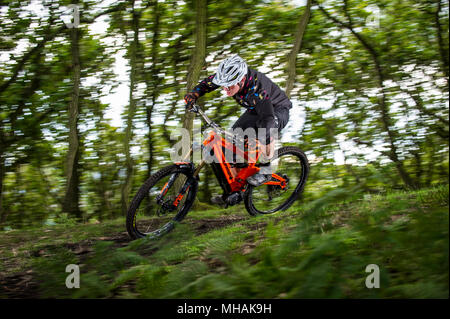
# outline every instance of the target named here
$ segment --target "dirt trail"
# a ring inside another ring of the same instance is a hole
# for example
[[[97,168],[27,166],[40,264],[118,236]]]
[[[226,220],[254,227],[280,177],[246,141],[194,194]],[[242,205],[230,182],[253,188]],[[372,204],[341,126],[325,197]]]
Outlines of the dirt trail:
[[[39,284],[37,281],[33,270],[30,269],[25,271],[13,274],[5,275],[0,274],[0,298],[15,298],[20,299],[39,298]],[[64,247],[71,251],[78,256],[81,262],[93,254],[95,243],[99,241],[109,241],[114,243],[112,247],[118,248],[127,246],[131,240],[127,232],[119,232],[107,236],[97,237],[74,243],[65,243],[61,246]],[[222,216],[218,218],[192,219],[186,219],[183,223],[189,225],[194,231],[196,235],[201,235],[216,229],[226,227],[240,221],[249,218],[245,216],[233,216]],[[48,252],[61,245],[48,245],[30,252],[30,257],[39,258],[48,258],[52,255]],[[13,268],[16,264],[13,257],[8,258],[3,258],[2,262],[10,268]],[[152,254],[157,250],[151,250]]]
[[[233,224],[240,221],[247,219],[247,217],[241,216],[225,216],[220,218],[211,218],[196,220],[187,221],[187,224],[193,225],[195,230],[196,234],[199,235],[209,232],[215,229],[222,228]]]

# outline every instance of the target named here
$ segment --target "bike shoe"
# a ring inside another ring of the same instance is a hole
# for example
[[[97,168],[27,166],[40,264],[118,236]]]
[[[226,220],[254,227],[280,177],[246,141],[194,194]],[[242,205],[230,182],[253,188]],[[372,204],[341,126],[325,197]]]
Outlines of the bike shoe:
[[[246,181],[251,185],[255,187],[259,186],[271,180],[271,175],[267,174],[263,174],[257,173],[247,178]]]

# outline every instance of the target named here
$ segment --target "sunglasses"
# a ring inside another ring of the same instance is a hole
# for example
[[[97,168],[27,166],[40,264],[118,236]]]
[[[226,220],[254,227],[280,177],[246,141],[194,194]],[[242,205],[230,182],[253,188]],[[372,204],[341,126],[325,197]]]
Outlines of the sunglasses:
[[[234,85],[227,87],[223,86],[222,88],[227,91],[233,90],[233,89],[239,85],[235,84]]]

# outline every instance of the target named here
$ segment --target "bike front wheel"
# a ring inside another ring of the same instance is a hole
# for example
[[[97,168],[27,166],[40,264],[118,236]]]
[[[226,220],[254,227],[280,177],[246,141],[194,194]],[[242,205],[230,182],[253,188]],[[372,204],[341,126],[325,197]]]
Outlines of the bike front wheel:
[[[244,200],[247,211],[251,215],[268,214],[289,208],[299,197],[304,188],[309,172],[309,164],[306,156],[298,147],[287,146],[279,149],[276,156],[271,162],[272,172],[283,178],[287,181],[285,189],[275,185],[263,185],[256,187],[249,184],[244,194]]]
[[[191,171],[185,168],[181,168],[176,165],[171,165],[160,170],[146,180],[139,190],[131,202],[127,212],[126,227],[129,234],[132,239],[136,239],[146,237],[153,237],[157,238],[171,231],[174,227],[176,222],[182,221],[193,204],[198,188],[198,184]]]

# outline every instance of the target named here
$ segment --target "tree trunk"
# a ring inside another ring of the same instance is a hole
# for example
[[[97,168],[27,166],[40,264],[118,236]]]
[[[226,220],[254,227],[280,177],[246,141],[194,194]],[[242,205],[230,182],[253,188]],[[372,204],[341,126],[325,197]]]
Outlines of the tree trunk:
[[[431,136],[427,136],[426,138],[425,136],[425,148],[424,146],[425,151],[427,164],[425,169],[426,171],[426,175],[424,179],[423,186],[427,187],[431,186],[433,180],[433,176],[435,167],[435,164],[434,155],[437,154],[436,149],[436,144]]]
[[[186,91],[191,91],[199,79],[201,70],[205,63],[206,53],[206,26],[207,4],[207,0],[195,0],[194,4],[196,15],[195,47],[192,53],[187,76],[187,84]],[[192,143],[193,133],[193,121],[195,116],[192,112],[185,111],[183,118],[183,128],[189,132],[191,144]],[[181,181],[177,181],[175,185],[176,189],[182,188]],[[194,207],[198,205],[198,198],[195,198]],[[182,154],[183,158],[188,154]]]
[[[158,97],[159,93],[160,80],[158,76],[158,49],[159,45],[160,25],[160,15],[158,1],[156,0],[154,3],[153,13],[154,17],[153,33],[151,54],[152,58],[151,79],[148,83],[147,87],[150,87],[151,93],[151,105],[146,108],[147,115],[148,137],[149,159],[148,157],[147,168],[148,168],[147,177],[150,177],[152,169],[154,154],[154,149],[152,135],[152,115],[155,104]]]
[[[443,31],[442,28],[440,21],[440,17],[439,17],[442,7],[441,0],[436,0],[437,4],[437,8],[435,12],[434,19],[435,17],[435,24],[437,36],[438,44],[441,60],[441,64],[443,72],[444,72],[447,83],[447,89],[448,89],[449,67],[448,54],[448,49],[446,49],[444,44],[444,40],[442,36]]]
[[[418,188],[420,188],[422,183],[423,167],[422,159],[421,155],[419,151],[413,151],[413,153],[415,161],[414,165],[415,169],[415,177],[416,181],[415,184],[416,184]]]
[[[409,174],[407,173],[403,163],[398,157],[398,152],[397,147],[395,144],[395,134],[390,127],[392,127],[389,114],[388,108],[386,102],[386,95],[383,84],[384,79],[381,72],[381,67],[377,66],[379,67],[379,87],[382,92],[382,96],[378,100],[378,109],[381,114],[381,121],[384,129],[388,136],[390,146],[389,157],[394,163],[401,178],[404,184],[409,188],[417,188],[417,185],[413,181]]]
[[[212,185],[210,185],[210,181],[214,180],[214,175],[213,175],[210,167],[205,167],[203,171],[203,179],[204,183],[201,192],[202,190],[202,199],[209,204],[212,197],[212,194],[211,189]]]
[[[182,89],[179,85],[175,85],[175,95],[177,98],[173,100],[173,101],[169,109],[165,114],[164,122],[162,127],[163,131],[162,135],[169,145],[172,145],[172,142],[170,138],[171,133],[168,128],[167,123],[171,116],[174,115],[179,102],[179,99]],[[173,63],[174,74],[173,74],[175,83],[179,83],[178,76],[177,78],[179,67],[177,61],[176,62],[178,54],[175,51],[175,54],[172,59]]]
[[[80,151],[79,144],[78,119],[79,113],[80,60],[79,47],[79,32],[77,28],[73,28],[70,30],[72,53],[72,61],[73,83],[71,102],[69,106],[69,148],[66,160],[66,191],[63,203],[63,211],[68,213],[79,220],[82,218],[82,213],[79,208],[79,155]]]
[[[205,63],[206,53],[206,24],[207,2],[206,0],[195,0],[194,3],[196,15],[196,24],[195,47],[192,54],[189,68],[187,78],[187,91],[193,90],[192,89],[199,79],[201,70]],[[183,128],[187,129],[190,132],[192,140],[192,135],[194,114],[186,111],[184,115],[183,124]]]
[[[121,194],[121,199],[122,215],[125,216],[127,212],[128,208],[129,195],[131,191],[133,174],[133,160],[130,153],[130,145],[133,134],[133,120],[136,110],[136,102],[134,99],[134,92],[137,80],[137,51],[139,40],[139,18],[138,13],[134,8],[134,1],[132,2],[133,12],[133,17],[132,22],[134,38],[130,48],[130,79],[129,102],[129,107],[127,117],[127,124],[125,132],[125,143],[124,141],[126,160],[126,174],[125,181],[122,187]]]
[[[97,191],[98,197],[100,201],[99,210],[97,216],[100,222],[108,218],[107,214],[108,210],[108,198],[106,194],[107,192],[107,186],[105,181],[105,177],[103,172],[100,172],[100,177],[98,183],[98,187]]]
[[[288,61],[287,65],[288,73],[288,77],[286,85],[286,94],[290,99],[291,95],[291,92],[293,88],[295,83],[296,73],[296,67],[297,55],[301,48],[302,41],[310,16],[311,0],[308,0],[306,5],[305,10],[298,23],[296,30],[294,46],[288,56]]]
[[[4,225],[4,224],[6,221],[6,212],[4,212],[3,207],[3,185],[5,173],[4,162],[3,156],[4,155],[0,154],[0,225]]]

